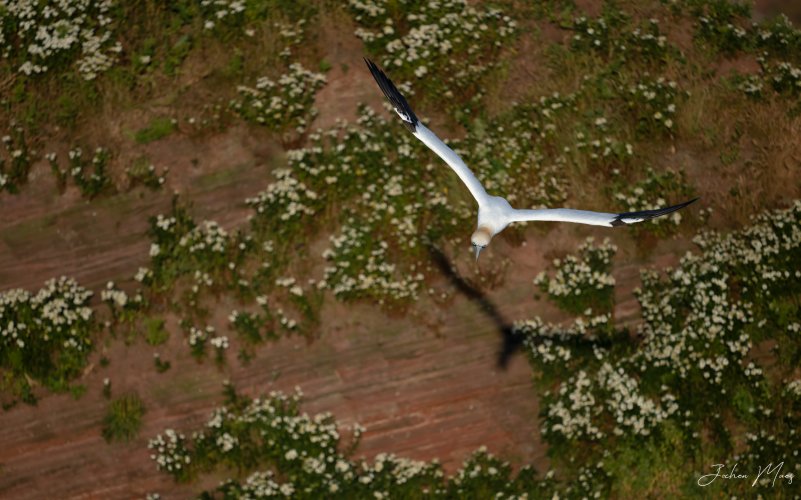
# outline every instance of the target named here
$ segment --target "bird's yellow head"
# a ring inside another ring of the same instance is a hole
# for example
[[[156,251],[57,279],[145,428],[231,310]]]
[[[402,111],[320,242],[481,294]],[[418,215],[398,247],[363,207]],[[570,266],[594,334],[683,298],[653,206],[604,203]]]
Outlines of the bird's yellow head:
[[[489,243],[492,237],[492,233],[487,227],[481,226],[471,235],[471,243],[473,247],[477,261],[480,253]]]

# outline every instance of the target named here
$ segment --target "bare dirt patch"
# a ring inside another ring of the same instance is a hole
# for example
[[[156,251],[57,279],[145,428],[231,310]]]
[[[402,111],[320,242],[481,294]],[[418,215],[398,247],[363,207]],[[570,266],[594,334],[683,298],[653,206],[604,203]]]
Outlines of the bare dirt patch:
[[[58,194],[53,183],[33,178],[22,195],[14,196],[4,195],[0,200],[0,250],[0,281],[4,289],[19,287],[34,289],[50,278],[65,275],[73,277],[86,286],[94,287],[104,284],[107,279],[130,279],[138,266],[146,264],[148,243],[146,233],[149,216],[168,212],[174,190],[194,202],[193,212],[199,217],[215,219],[227,229],[243,225],[249,212],[243,202],[268,184],[270,167],[281,158],[279,154],[266,161],[263,137],[253,136],[244,128],[235,127],[222,134],[198,140],[177,134],[140,148],[160,167],[171,167],[166,186],[156,192],[140,188],[91,201],[82,200],[74,188],[63,195]],[[124,149],[120,153],[121,162],[130,154]],[[47,168],[43,163],[34,170],[39,172]]]

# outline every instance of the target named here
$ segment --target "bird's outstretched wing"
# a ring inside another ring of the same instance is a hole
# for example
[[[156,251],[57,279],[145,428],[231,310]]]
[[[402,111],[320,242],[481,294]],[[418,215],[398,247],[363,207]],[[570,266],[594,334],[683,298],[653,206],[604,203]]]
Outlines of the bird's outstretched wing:
[[[420,122],[404,97],[390,79],[371,61],[365,58],[365,62],[379,86],[394,108],[395,112],[399,115],[407,129],[448,164],[460,178],[480,205],[484,203],[488,196],[483,186],[458,155],[432,132]]]
[[[611,227],[616,227],[629,225],[669,214],[687,206],[696,201],[698,197],[683,203],[660,209],[635,212],[617,213],[607,213],[569,209],[547,209],[529,210],[513,209],[509,215],[510,219],[515,222],[534,221],[559,221]]]

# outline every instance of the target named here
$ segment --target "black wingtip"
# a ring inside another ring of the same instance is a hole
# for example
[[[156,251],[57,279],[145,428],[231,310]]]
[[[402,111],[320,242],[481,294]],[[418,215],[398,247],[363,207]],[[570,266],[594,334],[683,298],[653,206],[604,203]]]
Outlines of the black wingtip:
[[[643,221],[670,214],[683,208],[695,202],[701,198],[697,197],[691,200],[678,204],[660,209],[635,212],[620,213],[610,224],[613,227],[617,227]],[[626,219],[635,219],[631,222],[627,222]]]
[[[394,84],[378,66],[368,58],[364,57],[363,59],[379,87],[400,116],[404,124],[410,131],[414,133],[419,122],[415,114],[406,100]]]

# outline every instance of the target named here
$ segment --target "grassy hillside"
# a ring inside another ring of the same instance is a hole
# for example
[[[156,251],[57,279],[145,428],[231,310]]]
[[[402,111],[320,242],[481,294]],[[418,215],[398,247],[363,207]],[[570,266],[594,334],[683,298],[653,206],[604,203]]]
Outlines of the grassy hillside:
[[[226,498],[269,496],[366,498],[447,496],[616,497],[738,495],[797,496],[801,387],[799,367],[801,228],[801,29],[770,2],[753,5],[729,0],[477,2],[270,0],[178,2],[63,1],[52,5],[15,3],[0,8],[0,137],[0,280],[0,393],[5,411],[19,421],[45,421],[36,402],[71,412],[92,406],[80,429],[104,428],[101,457],[129,456],[142,481],[129,478],[131,489]],[[526,355],[532,387],[516,393],[532,401],[508,411],[538,430],[502,438],[492,431],[500,414],[495,398],[473,420],[433,417],[425,382],[381,400],[391,421],[366,430],[356,423],[371,401],[338,422],[346,368],[331,361],[339,356],[364,366],[375,398],[392,385],[385,363],[368,364],[386,339],[419,377],[441,380],[453,398],[472,398],[468,380],[448,375],[487,358],[466,359],[461,346],[495,332],[489,322],[470,324],[471,297],[493,314],[508,343]],[[491,193],[504,195],[517,207],[565,206],[600,211],[645,211],[699,196],[700,202],[674,215],[616,231],[546,223],[510,227],[475,264],[467,251],[476,205],[456,176],[389,114],[361,59],[365,55],[380,64],[406,94],[418,114],[463,157]],[[319,363],[326,376],[296,373],[292,383],[313,385],[312,411],[264,361],[279,353],[285,362]],[[425,357],[407,338],[436,349],[439,329],[468,331],[443,357]],[[412,458],[397,458],[384,436],[419,431]],[[470,455],[461,449],[471,431],[498,441]],[[751,480],[707,477],[715,464],[735,465]],[[102,494],[117,472],[65,492]],[[1,484],[24,486],[31,477],[12,465]],[[419,436],[440,434],[443,465]],[[118,394],[136,395],[132,424]],[[404,412],[404,397],[426,401],[417,412]],[[752,485],[761,467],[784,463]],[[20,457],[10,445],[3,461]]]

